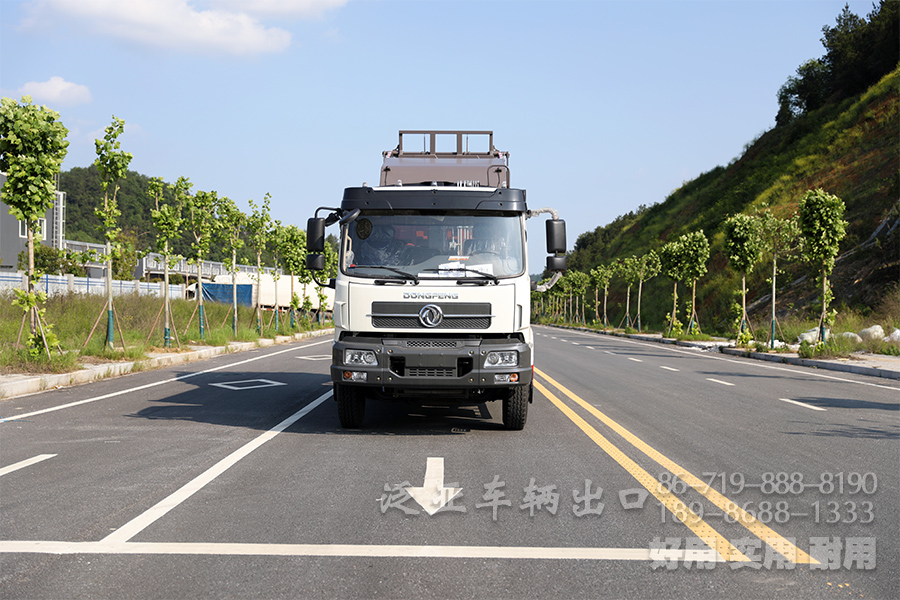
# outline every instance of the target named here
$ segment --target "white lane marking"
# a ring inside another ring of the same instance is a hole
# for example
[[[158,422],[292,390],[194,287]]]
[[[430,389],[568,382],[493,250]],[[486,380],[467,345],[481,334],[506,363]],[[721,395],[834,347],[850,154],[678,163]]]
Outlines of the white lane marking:
[[[572,342],[571,341],[572,345],[579,346],[580,344],[576,342]]]
[[[0,477],[18,470],[57,456],[57,454],[42,454],[20,462],[10,465],[6,467],[0,468]]]
[[[264,379],[253,379],[251,380],[245,380],[229,382],[211,383],[208,385],[219,387],[226,389],[239,391],[246,390],[287,385],[286,383],[273,381]]]
[[[653,342],[644,342],[617,337],[612,341],[638,345],[648,348],[656,348],[661,350],[714,360],[772,370],[784,371],[796,375],[804,375],[842,382],[867,386],[896,391],[898,388],[881,384],[872,383],[867,381],[859,381],[823,374],[810,369],[781,367],[772,365],[762,361],[752,360],[738,360],[707,354],[699,355],[697,351],[674,348],[670,345]],[[580,335],[596,337],[604,334],[588,334],[577,332],[572,332]]]
[[[815,406],[798,401],[790,399],[783,398],[779,398],[779,400],[799,406],[810,409],[818,411],[826,411],[827,409],[820,407]]]
[[[674,368],[673,368],[666,366],[660,366],[660,368],[670,371],[674,372],[678,372],[681,370]]]
[[[709,381],[717,383],[728,386],[734,386],[735,384],[727,382],[712,378],[705,378]]]
[[[596,348],[592,346],[584,346],[588,349],[591,350],[595,350]]]
[[[628,357],[628,361],[629,360],[636,362],[642,363],[643,362],[642,360],[631,357]]]
[[[274,427],[232,453],[206,471],[160,502],[107,536],[101,543],[124,543],[169,512],[245,457],[309,413],[332,395],[333,391],[329,390],[297,412]]]
[[[604,350],[604,353],[611,355],[616,355],[615,353],[607,350]]]
[[[301,360],[316,361],[331,360],[333,355],[318,355],[302,356],[296,357]]]
[[[245,364],[280,354],[301,349],[294,347],[233,363],[194,373],[187,374],[173,378],[155,382],[99,396],[27,413],[8,417],[0,419],[0,423],[15,421],[76,406],[110,398],[125,394],[150,388],[233,367]],[[332,339],[302,346],[305,348],[326,343],[333,343]]]
[[[722,558],[709,550],[652,550],[648,548],[521,547],[510,546],[390,545],[217,543],[182,543],[130,542],[126,543],[44,541],[4,541],[0,548],[0,553],[83,554],[225,555],[260,556],[281,556],[427,558],[577,560],[616,560],[645,561],[662,559],[725,562]]]

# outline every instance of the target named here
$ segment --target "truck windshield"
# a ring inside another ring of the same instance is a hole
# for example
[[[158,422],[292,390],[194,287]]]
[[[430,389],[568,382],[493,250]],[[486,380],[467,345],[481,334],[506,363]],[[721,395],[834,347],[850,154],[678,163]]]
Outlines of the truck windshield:
[[[497,213],[393,213],[364,212],[346,228],[341,247],[341,268],[345,274],[382,279],[421,279],[472,278],[493,280],[523,274],[525,266],[524,243],[524,224],[522,216]]]

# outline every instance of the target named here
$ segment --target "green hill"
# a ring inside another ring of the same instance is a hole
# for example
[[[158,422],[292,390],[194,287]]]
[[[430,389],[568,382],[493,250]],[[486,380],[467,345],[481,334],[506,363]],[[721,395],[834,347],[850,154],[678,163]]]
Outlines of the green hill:
[[[818,109],[782,127],[771,129],[748,147],[742,157],[726,167],[718,167],[683,185],[661,203],[621,216],[609,224],[579,236],[569,259],[569,268],[586,272],[595,266],[633,255],[639,256],[687,232],[703,229],[711,243],[709,274],[698,283],[698,309],[703,323],[723,332],[728,326],[733,290],[739,287],[739,275],[730,271],[723,250],[723,222],[734,213],[770,208],[781,218],[793,214],[804,191],[819,187],[841,198],[846,204],[847,235],[841,246],[841,255],[867,241],[892,211],[895,219],[900,191],[900,142],[898,138],[900,69],[896,69],[862,95]],[[875,304],[881,292],[898,279],[898,227],[890,237],[848,259],[839,261],[835,273],[835,301],[847,304]],[[642,313],[645,322],[659,328],[671,302],[671,281],[659,276],[647,284]],[[750,299],[769,293],[764,268],[758,268],[749,281]],[[789,275],[782,282],[811,272],[807,266],[796,262],[788,265]],[[624,285],[613,286],[611,300],[617,303],[624,299]],[[805,294],[794,295],[799,299],[815,293],[811,285]],[[847,285],[848,267],[857,276]]]

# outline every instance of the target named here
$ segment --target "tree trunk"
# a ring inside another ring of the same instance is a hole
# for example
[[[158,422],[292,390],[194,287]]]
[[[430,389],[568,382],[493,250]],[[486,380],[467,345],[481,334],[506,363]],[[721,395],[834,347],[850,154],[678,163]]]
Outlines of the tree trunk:
[[[677,310],[677,281],[675,281],[673,291],[673,307],[670,319],[669,327],[667,333],[667,337],[670,335],[676,318]]]
[[[34,284],[34,242],[33,221],[26,221],[27,239],[28,264],[27,285],[27,291],[30,295],[35,293]],[[37,326],[36,311],[36,307],[29,308],[30,331],[32,336],[36,335]]]
[[[775,330],[776,308],[776,286],[777,264],[777,258],[773,252],[772,290],[771,295],[771,319],[770,326],[771,324],[770,341],[770,348],[774,350],[775,346]]]
[[[164,347],[168,348],[171,347],[171,316],[170,301],[169,284],[170,280],[169,273],[169,244],[167,239],[164,248],[164,282],[163,289],[165,318],[164,316]]]

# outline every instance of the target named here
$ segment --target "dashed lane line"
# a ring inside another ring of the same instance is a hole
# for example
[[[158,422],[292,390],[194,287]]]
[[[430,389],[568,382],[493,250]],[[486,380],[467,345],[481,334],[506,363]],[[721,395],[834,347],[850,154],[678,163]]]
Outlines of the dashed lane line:
[[[18,470],[57,456],[57,454],[42,454],[19,462],[0,469],[0,476],[3,476]]]
[[[735,384],[712,378],[705,378],[709,381],[723,385],[728,386],[734,386]]]
[[[783,398],[779,398],[779,400],[809,409],[819,411],[826,411],[827,409],[820,407],[815,406],[795,400]]]

